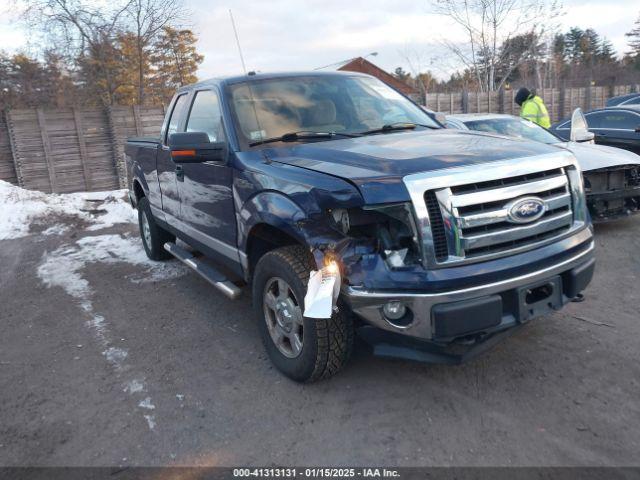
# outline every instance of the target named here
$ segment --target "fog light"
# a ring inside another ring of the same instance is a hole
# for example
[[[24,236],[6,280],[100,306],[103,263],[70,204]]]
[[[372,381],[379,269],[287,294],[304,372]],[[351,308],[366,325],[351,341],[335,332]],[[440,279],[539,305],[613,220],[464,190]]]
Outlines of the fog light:
[[[386,318],[392,321],[399,320],[405,316],[407,310],[404,304],[398,301],[393,301],[386,303],[383,307],[383,312]]]

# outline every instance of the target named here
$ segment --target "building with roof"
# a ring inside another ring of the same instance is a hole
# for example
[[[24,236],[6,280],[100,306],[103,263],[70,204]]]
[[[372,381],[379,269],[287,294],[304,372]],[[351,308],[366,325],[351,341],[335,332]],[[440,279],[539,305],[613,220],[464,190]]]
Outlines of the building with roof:
[[[361,56],[356,58],[352,59],[338,68],[338,70],[356,72],[368,74],[377,78],[388,85],[415,100],[419,98],[420,93],[417,89],[398,79],[392,75]]]

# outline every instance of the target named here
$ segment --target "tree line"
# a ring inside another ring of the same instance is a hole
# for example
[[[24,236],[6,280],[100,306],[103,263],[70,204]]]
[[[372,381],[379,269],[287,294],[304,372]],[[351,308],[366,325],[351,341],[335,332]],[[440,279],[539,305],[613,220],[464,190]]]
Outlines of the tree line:
[[[583,29],[576,26],[563,33],[552,27],[554,21],[560,11],[543,0],[484,0],[473,2],[466,0],[436,0],[440,13],[449,16],[467,32],[468,41],[462,45],[443,42],[449,53],[453,53],[458,65],[462,65],[445,80],[439,80],[432,70],[407,72],[402,66],[395,70],[396,77],[414,86],[422,93],[433,91],[447,92],[465,90],[488,91],[526,86],[538,89],[551,88],[595,86],[608,86],[640,83],[640,17],[626,35],[629,49],[619,55],[610,41],[591,28]],[[507,15],[517,18],[507,26],[505,19]],[[444,63],[439,58],[431,59],[431,65]],[[506,8],[502,16],[499,8]]]
[[[180,0],[113,0],[107,3],[87,0],[22,0],[28,6],[22,19],[46,47],[35,55],[23,53],[9,54],[0,51],[0,107],[16,108],[35,106],[50,107],[166,104],[178,87],[197,81],[196,72],[204,57],[196,49],[197,38],[193,31],[183,25],[181,14],[184,10]]]

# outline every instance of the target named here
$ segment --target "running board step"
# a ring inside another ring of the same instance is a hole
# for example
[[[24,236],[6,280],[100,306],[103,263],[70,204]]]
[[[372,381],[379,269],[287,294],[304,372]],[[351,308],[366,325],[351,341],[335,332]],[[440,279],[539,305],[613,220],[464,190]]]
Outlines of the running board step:
[[[236,299],[241,293],[241,289],[230,281],[221,273],[213,267],[194,257],[191,253],[171,242],[164,243],[164,249],[193,270],[205,279],[226,296],[231,299]]]

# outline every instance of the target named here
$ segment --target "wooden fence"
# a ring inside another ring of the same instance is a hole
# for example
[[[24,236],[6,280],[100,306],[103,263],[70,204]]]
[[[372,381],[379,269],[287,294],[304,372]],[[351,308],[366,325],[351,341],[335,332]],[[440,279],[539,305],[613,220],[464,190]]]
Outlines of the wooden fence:
[[[28,189],[59,193],[108,190],[127,186],[124,162],[124,143],[129,136],[153,136],[159,134],[164,116],[164,107],[119,107],[45,110],[41,109],[19,109],[6,111],[0,120],[0,179],[14,183]]]
[[[431,93],[426,95],[425,105],[434,111],[452,114],[469,113],[504,113],[518,115],[520,110],[519,106],[514,102],[516,91],[512,90],[502,90],[494,92],[470,92],[466,91],[455,93]],[[569,116],[574,109],[579,107],[586,111],[591,109],[604,107],[607,99],[611,97],[640,91],[639,86],[625,85],[627,86],[603,87],[591,87],[556,89],[542,89],[537,92],[545,102],[553,123]]]
[[[127,184],[124,162],[124,144],[128,136],[155,136],[159,134],[164,116],[164,107],[115,106],[107,108],[59,109],[55,110],[29,109],[9,110],[0,115],[0,179],[31,189],[57,193],[81,191],[94,191],[125,188]],[[426,105],[433,110],[446,113],[482,113],[493,112],[519,114],[519,109],[513,100],[515,92],[511,90],[489,93],[464,92],[443,94],[433,93],[426,96]],[[545,89],[539,92],[546,103],[553,121],[568,117],[575,107],[580,107],[586,110],[604,106],[606,99],[612,96],[638,91],[638,86],[619,86],[561,89]]]
[[[12,152],[9,134],[4,116],[0,116],[0,179],[16,184],[17,182],[17,178],[12,155]]]

